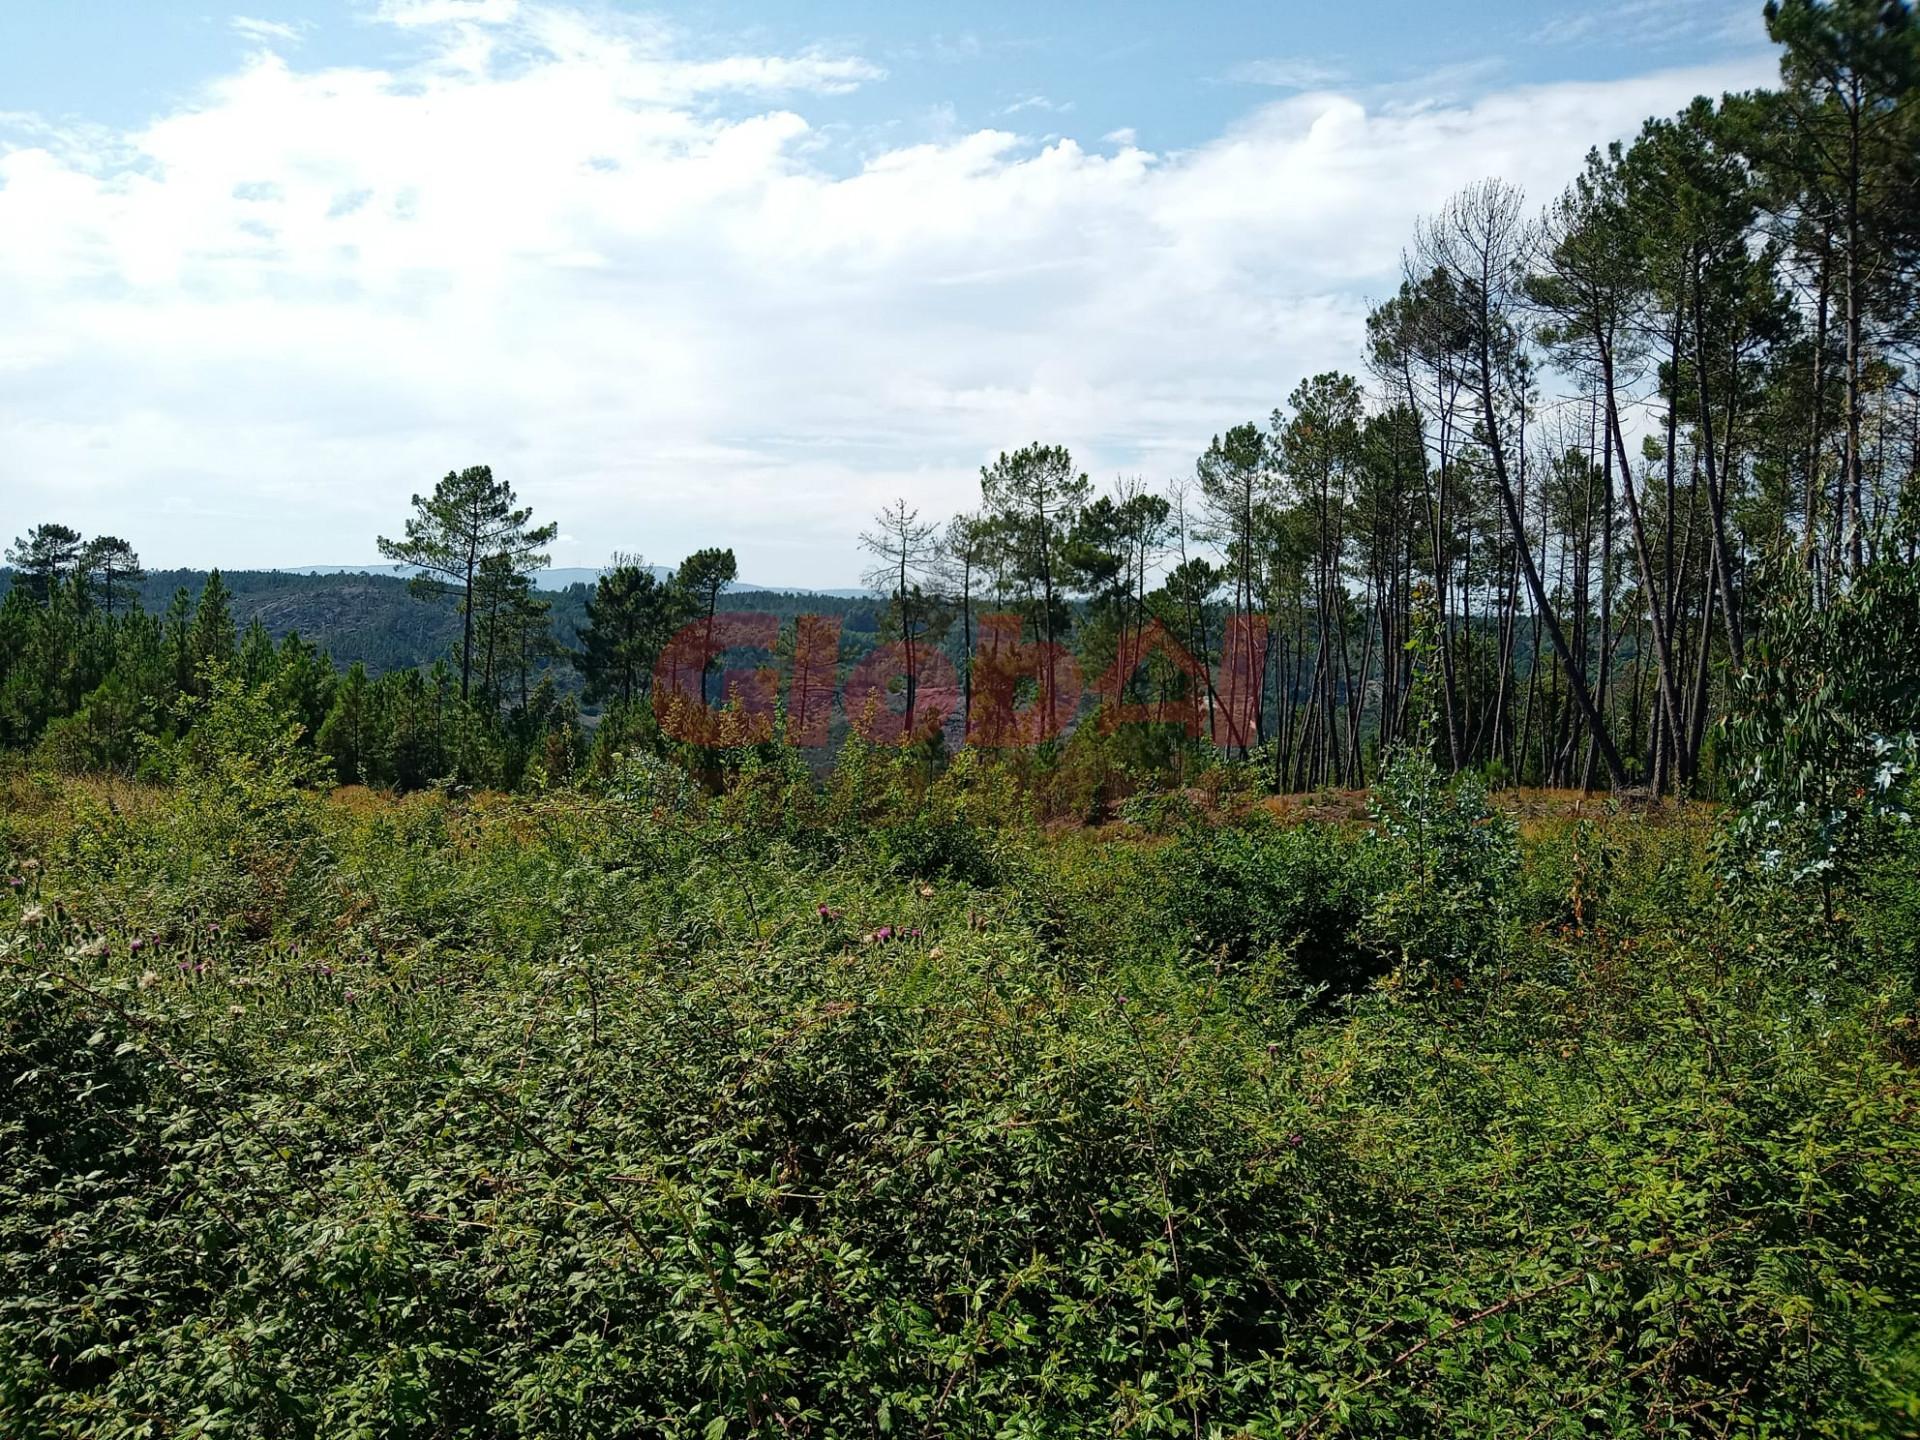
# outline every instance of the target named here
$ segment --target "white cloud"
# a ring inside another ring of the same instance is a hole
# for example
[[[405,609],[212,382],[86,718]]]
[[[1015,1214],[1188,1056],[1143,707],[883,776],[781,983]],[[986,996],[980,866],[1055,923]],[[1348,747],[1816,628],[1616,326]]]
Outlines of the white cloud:
[[[1227,79],[1240,83],[1298,90],[1321,88],[1339,83],[1346,76],[1341,69],[1324,63],[1300,58],[1262,58],[1241,63],[1228,72]]]
[[[1000,111],[1000,115],[1007,116],[1027,111],[1037,111],[1062,114],[1071,113],[1075,107],[1075,101],[1056,102],[1045,95],[1032,95],[1009,104]]]
[[[1536,25],[1526,38],[1541,45],[1607,45],[1657,51],[1707,41],[1722,43],[1751,43],[1765,38],[1762,8],[1742,0],[1609,0],[1608,4],[1550,14]]]
[[[519,0],[379,0],[372,17],[386,23],[407,27],[435,26],[452,23],[501,24],[513,19],[520,9]]]
[[[1388,292],[1414,219],[1468,180],[1500,172],[1545,201],[1587,149],[1692,96],[1764,79],[1757,69],[1674,71],[1627,81],[1508,90],[1468,103],[1377,108],[1331,93],[1279,98],[1210,142],[1176,155],[1150,155],[1119,131],[1098,151],[1065,137],[1037,145],[1001,130],[957,132],[848,161],[807,117],[808,98],[877,76],[860,58],[822,53],[687,58],[659,27],[530,5],[420,0],[384,12],[449,43],[407,70],[304,68],[264,51],[174,112],[127,134],[16,127],[0,148],[0,476],[10,512],[128,535],[153,563],[287,564],[361,560],[400,523],[407,496],[453,466],[488,461],[572,538],[555,560],[592,564],[617,547],[670,558],[711,542],[736,545],[745,575],[764,582],[843,584],[859,569],[854,538],[873,509],[899,492],[933,514],[973,502],[978,466],[1000,448],[1039,438],[1067,442],[1095,475],[1184,473],[1211,432],[1269,411],[1304,373],[1357,364],[1366,300]]]
[[[243,37],[264,44],[281,43],[299,44],[303,38],[301,30],[297,25],[241,15],[230,17],[229,28]]]

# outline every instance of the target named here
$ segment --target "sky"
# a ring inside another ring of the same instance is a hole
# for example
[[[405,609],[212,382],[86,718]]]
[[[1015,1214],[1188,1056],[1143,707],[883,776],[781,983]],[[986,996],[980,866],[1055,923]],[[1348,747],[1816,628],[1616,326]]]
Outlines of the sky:
[[[156,0],[3,0],[0,35],[0,542],[45,519],[130,539],[150,568],[360,563],[401,529],[411,496],[451,469],[485,462],[559,532],[556,566],[600,565],[616,550],[668,564],[705,545],[732,545],[744,579],[765,584],[847,586],[862,570],[858,533],[895,496],[939,519],[977,503],[979,467],[1029,441],[1065,444],[1094,481],[1185,476],[1212,434],[1268,415],[1309,374],[1358,367],[1367,307],[1392,293],[1415,222],[1468,182],[1499,174],[1544,206],[1586,153],[1693,98],[1769,83],[1776,72],[1757,4],[1698,0],[1375,3],[757,3],[652,6],[512,0],[244,0],[242,12]]]

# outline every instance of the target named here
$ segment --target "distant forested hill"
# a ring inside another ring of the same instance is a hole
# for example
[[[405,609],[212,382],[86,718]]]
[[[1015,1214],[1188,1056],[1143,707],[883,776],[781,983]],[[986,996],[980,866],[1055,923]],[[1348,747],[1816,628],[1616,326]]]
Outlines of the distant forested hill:
[[[375,673],[429,664],[458,644],[461,629],[457,607],[451,600],[427,601],[410,594],[404,580],[390,576],[343,574],[317,577],[266,571],[222,571],[223,582],[233,591],[236,623],[244,630],[256,617],[276,640],[293,631],[331,656],[342,669],[359,660]],[[206,571],[154,571],[141,588],[141,604],[149,610],[164,610],[178,587],[196,596],[208,578]]]
[[[457,601],[451,597],[435,600],[412,596],[404,579],[389,574],[343,572],[316,574],[268,570],[222,570],[222,581],[232,592],[235,623],[242,632],[256,617],[276,641],[293,631],[329,655],[340,670],[361,661],[372,674],[427,665],[457,650],[461,628]],[[849,632],[872,631],[876,622],[874,603],[838,596],[741,589],[727,595],[726,608],[791,617],[803,613],[843,615]],[[552,637],[564,653],[577,649],[592,587],[582,582],[540,593],[550,605]],[[139,604],[152,613],[164,613],[177,590],[184,588],[196,602],[210,572],[178,569],[151,571],[139,588]],[[14,572],[0,566],[0,597],[10,588]],[[571,673],[563,655],[558,668],[562,676]]]

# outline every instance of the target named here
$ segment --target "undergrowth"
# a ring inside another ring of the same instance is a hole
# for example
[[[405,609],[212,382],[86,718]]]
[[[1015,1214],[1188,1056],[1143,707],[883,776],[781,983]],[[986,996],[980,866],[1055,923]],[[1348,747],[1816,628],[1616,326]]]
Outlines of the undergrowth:
[[[884,759],[800,816],[776,767],[708,798],[670,767],[632,761],[594,794],[331,799],[250,771],[243,785],[214,753],[169,790],[16,779],[1,813],[0,1431],[10,1436],[1437,1435],[1920,1434],[1920,1119],[1911,846],[1885,860],[1813,945],[1774,908],[1726,902],[1706,826],[1635,815],[1516,828],[1481,796],[1404,768],[1381,788],[1372,825],[1169,819],[1129,836],[1047,835],[1007,814],[991,775],[963,763],[930,784]]]

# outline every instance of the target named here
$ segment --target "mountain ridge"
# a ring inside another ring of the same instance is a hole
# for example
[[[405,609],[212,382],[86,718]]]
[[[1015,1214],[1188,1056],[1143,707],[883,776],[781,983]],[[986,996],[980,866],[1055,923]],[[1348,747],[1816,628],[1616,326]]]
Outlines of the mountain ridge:
[[[315,575],[365,574],[374,577],[406,578],[413,572],[412,567],[376,562],[357,564],[321,564],[270,568],[276,573]],[[727,587],[731,593],[756,592],[797,595],[816,595],[840,599],[870,598],[871,592],[861,587],[832,588],[773,585],[738,580]],[[536,589],[562,591],[575,584],[593,585],[604,571],[604,567],[552,567],[532,572]],[[673,573],[671,567],[651,565],[646,568],[663,581]]]

